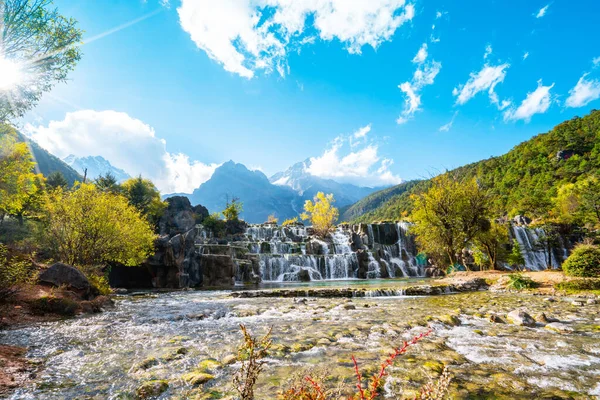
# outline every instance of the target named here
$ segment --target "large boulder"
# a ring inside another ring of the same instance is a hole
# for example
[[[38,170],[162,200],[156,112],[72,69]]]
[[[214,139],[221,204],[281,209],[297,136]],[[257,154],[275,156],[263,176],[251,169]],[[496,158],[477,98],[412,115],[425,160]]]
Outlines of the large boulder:
[[[200,259],[202,275],[202,285],[205,287],[233,286],[235,282],[235,277],[237,268],[232,257],[228,255],[206,254],[208,255],[202,255]]]
[[[41,284],[45,284],[58,287],[63,285],[69,288],[88,294],[91,289],[91,285],[88,279],[82,272],[75,268],[66,264],[60,263],[55,263],[39,275],[38,280]]]
[[[188,231],[196,226],[196,215],[192,207],[188,198],[183,196],[176,196],[165,199],[168,205],[164,213],[159,222],[159,232],[163,235],[170,235],[170,236]]]

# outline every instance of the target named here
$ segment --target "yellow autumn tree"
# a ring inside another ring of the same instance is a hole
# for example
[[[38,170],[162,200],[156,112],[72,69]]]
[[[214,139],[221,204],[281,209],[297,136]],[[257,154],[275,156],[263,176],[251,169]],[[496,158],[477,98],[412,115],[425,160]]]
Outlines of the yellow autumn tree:
[[[10,126],[6,124],[0,124],[0,220],[7,214],[16,214],[20,213],[26,204],[30,196],[38,191],[38,185],[43,185],[43,180],[36,176],[34,172],[34,163],[30,152],[26,143],[18,142],[15,130]]]
[[[318,192],[314,198],[314,202],[310,200],[306,200],[304,207],[304,213],[300,215],[303,220],[309,220],[316,234],[322,237],[326,236],[333,228],[338,218],[339,214],[339,210],[332,205],[335,202],[333,194],[326,195],[322,192]]]
[[[45,202],[43,224],[40,234],[42,240],[57,260],[83,268],[99,266],[105,263],[116,262],[129,266],[139,265],[152,253],[155,236],[149,222],[134,206],[130,205],[127,198],[122,195],[102,191],[92,184],[78,184],[70,191],[66,191],[60,187],[48,194],[48,200]]]

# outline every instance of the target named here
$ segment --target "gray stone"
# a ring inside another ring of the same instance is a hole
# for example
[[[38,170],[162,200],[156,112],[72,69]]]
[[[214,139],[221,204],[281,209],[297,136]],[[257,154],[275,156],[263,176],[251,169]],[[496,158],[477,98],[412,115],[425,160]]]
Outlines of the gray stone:
[[[64,285],[72,289],[83,291],[86,293],[90,292],[91,287],[90,283],[85,275],[77,269],[71,266],[61,263],[55,263],[49,268],[42,272],[38,277],[38,281],[43,284],[49,284],[57,287],[63,285]]]
[[[535,321],[529,314],[522,310],[514,310],[507,314],[507,320],[511,323],[515,325],[524,326],[528,326],[530,327],[535,326]]]

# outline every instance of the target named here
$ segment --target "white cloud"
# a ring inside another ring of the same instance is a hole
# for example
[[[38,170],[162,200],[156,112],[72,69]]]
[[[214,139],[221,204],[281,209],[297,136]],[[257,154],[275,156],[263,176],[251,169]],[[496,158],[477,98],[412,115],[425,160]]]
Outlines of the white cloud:
[[[600,56],[598,57],[593,58],[592,62],[594,67],[596,67],[600,66]]]
[[[493,50],[491,45],[489,43],[486,47],[485,52],[483,57],[485,61],[490,55],[491,55]]]
[[[402,83],[397,87],[405,94],[405,105],[401,115],[396,119],[397,124],[401,124],[406,123],[412,117],[414,113],[418,111],[421,103],[420,90],[425,86],[433,84],[435,79],[442,67],[441,63],[434,60],[426,62],[428,55],[426,42],[424,43],[411,61],[419,65],[413,75],[412,81]]]
[[[502,107],[505,102],[500,102],[495,91],[496,85],[503,82],[506,75],[506,70],[511,66],[507,63],[494,66],[487,64],[486,63],[478,73],[472,72],[469,79],[464,85],[460,85],[455,88],[452,93],[457,97],[456,104],[463,105],[480,92],[487,91],[492,103]]]
[[[327,41],[340,40],[351,54],[360,54],[363,46],[368,45],[376,49],[382,42],[388,41],[399,27],[414,17],[415,11],[414,6],[404,0],[374,0],[364,1],[329,0],[183,0],[178,10],[181,27],[188,33],[197,47],[205,51],[209,57],[223,65],[224,69],[250,79],[259,69],[268,72],[276,70],[283,75],[287,69],[287,51],[303,45],[306,38],[305,31],[314,29],[321,39]]]
[[[527,52],[524,52],[523,56],[523,60],[526,60],[529,56],[529,52],[525,51]]]
[[[551,4],[548,4],[540,9],[535,15],[536,18],[541,18],[545,16],[550,5]]]
[[[191,161],[188,156],[182,153],[169,153],[166,149],[166,141],[156,137],[154,129],[145,123],[122,112],[84,110],[67,113],[63,121],[52,121],[46,126],[34,126],[29,124],[25,126],[25,132],[41,146],[56,156],[63,158],[70,154],[80,157],[100,155],[117,167],[122,169],[132,176],[141,175],[152,180],[162,193],[183,192],[190,193],[202,183],[209,180],[218,164],[209,165],[196,161]]]
[[[586,72],[578,81],[575,87],[572,88],[569,92],[569,96],[565,103],[566,106],[575,108],[584,106],[600,97],[600,81],[595,79],[589,80],[585,78],[590,74]]]
[[[511,120],[523,120],[528,123],[534,114],[542,114],[546,112],[550,106],[552,102],[550,91],[554,86],[554,82],[551,86],[543,86],[542,80],[538,80],[538,87],[533,92],[529,92],[518,108],[513,108],[509,109],[504,112],[504,118],[506,121]]]
[[[458,111],[456,111],[453,115],[452,119],[446,124],[440,127],[439,130],[441,132],[449,132],[452,127],[455,119],[458,113]]]
[[[365,138],[367,134],[371,131],[371,124],[368,125],[364,127],[362,127],[355,132],[354,131],[353,137],[356,139]]]
[[[427,43],[423,43],[423,44],[415,56],[412,61],[414,63],[420,64],[424,62],[426,59],[428,55],[427,48]]]
[[[347,137],[341,136],[337,137],[323,153],[321,156],[310,158],[310,164],[306,167],[306,171],[312,175],[327,179],[333,179],[339,182],[347,183],[351,183],[362,186],[377,186],[398,184],[402,181],[399,177],[391,172],[389,168],[393,164],[393,160],[381,157],[379,153],[378,145],[373,143],[367,144],[360,149],[355,150],[351,147],[349,152],[345,143],[351,144],[354,134]]]

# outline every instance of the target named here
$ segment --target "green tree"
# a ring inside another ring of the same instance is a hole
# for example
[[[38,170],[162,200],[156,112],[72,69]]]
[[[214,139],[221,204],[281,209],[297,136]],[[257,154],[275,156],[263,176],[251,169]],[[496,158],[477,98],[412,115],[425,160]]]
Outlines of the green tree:
[[[136,208],[155,226],[157,225],[159,220],[167,206],[165,202],[161,200],[160,193],[151,181],[138,176],[138,177],[129,179],[122,183],[121,188],[122,186],[123,193],[128,200],[130,204]]]
[[[2,0],[0,4],[1,31],[0,60],[0,122],[21,116],[36,104],[43,93],[48,91],[58,82],[65,82],[69,72],[74,69],[81,56],[79,46],[83,32],[76,28],[76,20],[59,15],[58,10],[52,7],[52,0]]]
[[[429,254],[436,255],[444,255],[449,265],[455,265],[458,261],[463,249],[468,247],[477,235],[489,229],[490,224],[487,218],[488,210],[488,197],[475,179],[460,180],[447,173],[432,179],[428,190],[411,196],[413,203],[413,210],[411,218],[415,224],[412,229],[422,250]]]
[[[507,225],[493,221],[490,225],[489,229],[483,230],[476,235],[474,239],[476,254],[480,253],[484,257],[475,260],[481,267],[485,267],[496,270],[500,262],[505,261],[507,256],[506,246],[508,245],[509,241]]]
[[[239,217],[243,210],[243,203],[238,199],[234,197],[231,201],[228,201],[225,209],[222,213],[226,221],[235,221],[239,220]]]
[[[67,187],[68,183],[66,179],[63,174],[59,171],[55,171],[48,176],[46,180],[46,186],[50,189],[55,189],[59,187],[63,188],[63,189]]]
[[[72,191],[65,191],[60,188],[48,194],[48,200],[45,204],[43,222],[40,232],[40,239],[57,260],[82,268],[93,267],[107,263],[116,262],[129,266],[139,265],[152,253],[155,236],[148,222],[137,209],[130,205],[124,196],[100,191],[94,184],[77,184]]]
[[[507,258],[508,263],[513,267],[517,269],[522,269],[525,264],[525,260],[522,254],[522,250],[520,245],[516,239],[513,239],[512,248],[510,253]]]
[[[13,128],[5,124],[0,124],[0,223],[6,214],[17,214],[22,210],[29,197],[38,190],[36,183],[40,183],[34,172],[34,163],[30,152],[26,143],[17,142],[16,134]]]
[[[96,178],[94,182],[98,188],[102,191],[107,191],[117,193],[121,190],[121,188],[117,181],[116,177],[109,172],[108,171],[105,175],[101,175]]]
[[[304,211],[301,215],[302,220],[309,220],[316,234],[323,237],[330,233],[334,226],[339,216],[339,212],[337,208],[332,205],[335,201],[333,194],[326,195],[322,192],[318,192],[314,198],[314,202],[310,200],[305,201]]]

